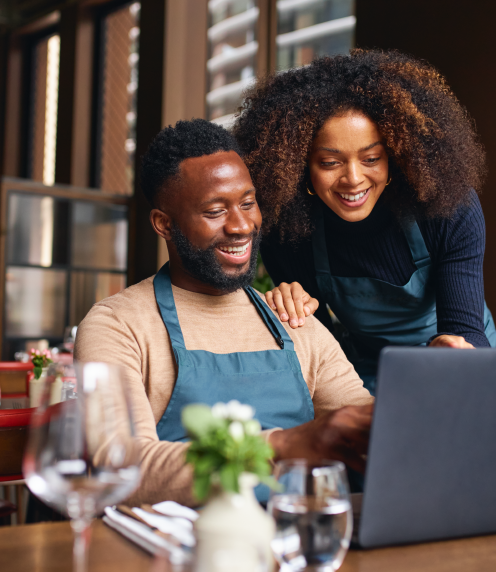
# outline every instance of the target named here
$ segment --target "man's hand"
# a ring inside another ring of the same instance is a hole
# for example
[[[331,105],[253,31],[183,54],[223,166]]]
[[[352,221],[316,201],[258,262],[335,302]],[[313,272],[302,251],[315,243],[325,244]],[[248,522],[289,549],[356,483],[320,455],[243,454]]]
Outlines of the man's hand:
[[[362,473],[365,471],[365,461],[363,456],[367,453],[373,409],[373,404],[362,406],[347,406],[322,416],[315,420],[291,429],[273,432],[269,437],[269,441],[275,452],[275,461],[294,458],[303,458],[312,463],[318,463],[324,460],[340,460],[353,469]]]
[[[289,284],[283,282],[277,287],[265,294],[267,305],[278,312],[280,320],[284,322],[289,320],[289,324],[292,328],[296,328],[305,324],[305,317],[315,313],[319,305],[318,301],[303,290],[302,286],[297,281]]]
[[[433,340],[429,345],[429,347],[446,347],[464,349],[476,349],[473,345],[466,341],[464,337],[460,336],[448,335],[440,335]]]

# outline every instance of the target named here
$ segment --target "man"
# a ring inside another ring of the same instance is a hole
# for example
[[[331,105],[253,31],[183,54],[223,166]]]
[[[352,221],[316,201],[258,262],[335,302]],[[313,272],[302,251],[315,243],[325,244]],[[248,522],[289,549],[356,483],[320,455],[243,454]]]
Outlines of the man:
[[[186,436],[180,422],[180,412],[187,403],[227,401],[234,398],[253,406],[278,459],[302,457],[317,461],[326,458],[343,459],[351,468],[363,471],[372,411],[372,399],[329,331],[311,316],[304,327],[294,330],[281,324],[259,295],[248,286],[254,278],[262,222],[252,181],[233,137],[221,127],[203,120],[195,120],[164,129],[154,140],[144,158],[142,168],[142,187],[152,207],[150,219],[157,234],[166,240],[171,261],[157,275],[95,305],[79,327],[75,351],[77,361],[104,361],[122,364],[128,380],[142,455],[142,483],[130,502],[158,502],[169,498],[192,506],[192,470],[185,464]]]

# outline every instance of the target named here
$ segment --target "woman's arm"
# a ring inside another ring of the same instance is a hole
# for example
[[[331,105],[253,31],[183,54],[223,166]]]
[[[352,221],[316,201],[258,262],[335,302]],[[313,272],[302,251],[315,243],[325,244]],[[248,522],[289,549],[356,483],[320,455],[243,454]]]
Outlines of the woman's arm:
[[[469,206],[462,206],[452,220],[441,223],[433,221],[424,226],[425,230],[432,238],[426,242],[432,242],[431,251],[437,251],[436,262],[436,297],[438,328],[438,334],[429,341],[431,346],[466,347],[490,347],[484,331],[484,302],[483,261],[485,246],[485,225],[481,205],[474,191]]]

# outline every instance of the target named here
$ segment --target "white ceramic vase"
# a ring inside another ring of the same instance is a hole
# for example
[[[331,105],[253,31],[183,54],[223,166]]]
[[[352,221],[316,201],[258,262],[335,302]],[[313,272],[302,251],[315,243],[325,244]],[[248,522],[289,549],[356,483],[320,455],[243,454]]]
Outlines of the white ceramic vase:
[[[258,483],[258,479],[254,474],[244,473],[240,477],[240,494],[221,492],[212,499],[201,512],[195,524],[197,539],[194,572],[273,572],[274,562],[270,545],[275,533],[275,525],[272,517],[261,508],[252,490]]]

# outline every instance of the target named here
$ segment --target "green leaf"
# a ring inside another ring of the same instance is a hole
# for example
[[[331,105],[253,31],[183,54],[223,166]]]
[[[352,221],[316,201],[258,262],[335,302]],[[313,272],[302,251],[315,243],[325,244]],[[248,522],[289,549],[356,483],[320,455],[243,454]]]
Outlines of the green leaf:
[[[234,492],[239,492],[239,484],[238,479],[241,471],[239,471],[235,464],[230,463],[222,467],[220,471],[220,476],[221,484],[224,490]]]
[[[216,418],[212,415],[210,407],[203,404],[191,404],[184,408],[181,415],[182,423],[190,435],[200,437],[210,431],[222,426],[224,422],[220,419]]]
[[[204,475],[200,476],[195,476],[193,485],[193,491],[195,496],[199,501],[203,501],[208,495],[210,491],[210,475]]]
[[[42,372],[42,367],[40,366],[36,366],[35,365],[34,370],[35,379],[40,379]]]

